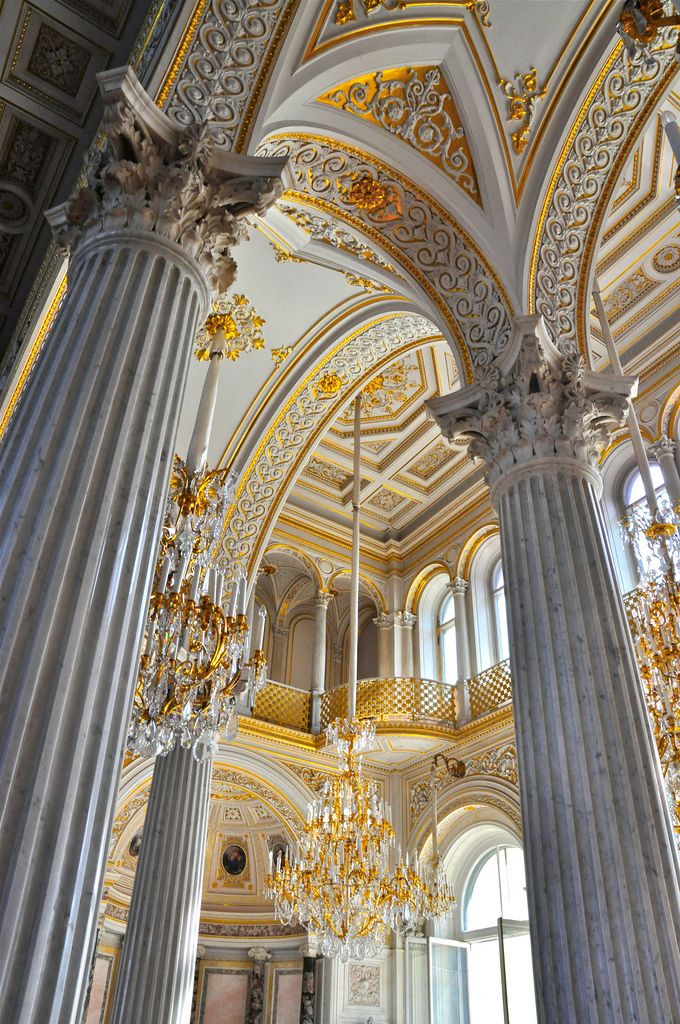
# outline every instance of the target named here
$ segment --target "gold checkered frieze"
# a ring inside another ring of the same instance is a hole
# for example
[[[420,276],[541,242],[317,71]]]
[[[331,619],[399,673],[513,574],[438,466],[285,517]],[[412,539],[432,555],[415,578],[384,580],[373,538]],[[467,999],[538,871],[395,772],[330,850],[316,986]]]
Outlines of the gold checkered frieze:
[[[264,688],[257,693],[253,710],[253,718],[290,728],[309,732],[311,693],[271,681],[267,683]]]
[[[471,718],[474,719],[507,703],[512,700],[512,685],[509,658],[494,665],[475,676],[468,681],[468,690]]]

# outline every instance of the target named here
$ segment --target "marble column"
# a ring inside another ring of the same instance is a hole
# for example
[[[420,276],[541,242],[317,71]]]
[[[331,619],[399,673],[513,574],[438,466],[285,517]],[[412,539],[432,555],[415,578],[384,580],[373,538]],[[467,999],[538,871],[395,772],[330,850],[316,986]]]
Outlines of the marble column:
[[[311,951],[309,945],[304,945],[300,951],[303,957],[303,964],[301,998],[300,1017],[300,1024],[314,1024],[315,1020],[315,974],[317,958]]]
[[[229,247],[243,235],[242,211],[264,208],[278,186],[269,160],[266,178],[250,178],[259,162],[218,152],[200,128],[179,132],[146,95],[129,69],[99,75],[104,101],[103,148],[88,165],[86,181],[67,203],[48,214],[58,242],[70,255],[67,297],[0,449],[2,538],[0,705],[0,1020],[34,1024],[73,1024],[80,1019],[143,628],[172,461],[178,416],[195,332],[208,309],[211,289],[226,288],[234,276]]]
[[[377,666],[378,678],[387,679],[394,677],[394,657],[392,637],[392,617],[381,611],[373,620],[377,630]]]
[[[520,317],[507,352],[470,387],[428,403],[447,438],[469,438],[471,454],[486,461],[491,498],[499,517],[509,619],[514,706],[538,1015],[542,1024],[656,1024],[680,1020],[680,907],[677,858],[657,758],[599,501],[601,482],[594,465],[613,425],[622,423],[634,380],[586,371],[581,355],[557,353],[537,317]]]
[[[676,462],[676,455],[677,443],[670,438],[662,436],[648,448],[649,455],[657,460],[663,476],[664,482],[671,504],[676,511],[680,508],[680,476]]]
[[[457,680],[455,686],[456,718],[459,723],[463,723],[469,720],[470,716],[468,688],[468,680],[470,676],[470,656],[467,611],[467,593],[470,585],[463,577],[457,576],[448,586],[454,602],[457,665]]]
[[[178,746],[167,756],[157,758],[144,827],[129,916],[117,976],[110,1024],[188,1024],[191,1012],[194,974],[197,950],[202,881],[207,826],[212,760],[197,764],[191,751]]]
[[[311,729],[313,733],[318,733],[320,725],[320,699],[325,690],[326,676],[327,617],[327,609],[333,594],[329,591],[320,589],[314,599],[315,611],[312,656],[312,676],[311,680],[312,694],[312,712]]]
[[[266,964],[271,958],[271,952],[263,947],[255,947],[248,950],[248,955],[253,961],[250,986],[249,1001],[246,1017],[245,1024],[263,1024],[264,1018],[264,1001],[265,997],[264,978]]]
[[[412,677],[414,672],[414,628],[418,618],[410,611],[398,611],[395,616],[401,660],[399,675],[406,677]]]

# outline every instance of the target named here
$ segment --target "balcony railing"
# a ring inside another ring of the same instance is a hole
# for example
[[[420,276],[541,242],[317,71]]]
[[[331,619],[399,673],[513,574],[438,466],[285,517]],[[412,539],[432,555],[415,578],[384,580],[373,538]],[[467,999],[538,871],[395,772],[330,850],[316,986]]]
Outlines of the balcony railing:
[[[311,692],[303,690],[270,680],[256,696],[252,714],[254,718],[297,730],[310,731],[311,711]]]
[[[471,720],[473,720],[489,712],[509,703],[512,699],[512,684],[509,658],[481,672],[467,681],[468,697]]]
[[[357,716],[361,719],[371,718],[380,723],[389,723],[397,727],[407,725],[453,730],[456,726],[455,688],[440,681],[408,677],[362,679],[357,684]],[[271,680],[256,696],[252,718],[300,731],[311,732],[312,693]],[[466,682],[471,721],[510,703],[512,694],[509,660],[492,666]],[[319,721],[322,732],[332,720],[346,716],[348,688],[344,685],[327,692],[320,697]]]

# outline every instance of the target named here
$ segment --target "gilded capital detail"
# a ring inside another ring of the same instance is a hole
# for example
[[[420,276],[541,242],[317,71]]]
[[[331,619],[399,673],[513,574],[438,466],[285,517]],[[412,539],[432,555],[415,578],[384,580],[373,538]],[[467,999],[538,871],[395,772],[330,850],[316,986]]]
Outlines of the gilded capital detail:
[[[245,215],[264,213],[280,194],[284,162],[240,157],[218,147],[209,121],[179,129],[153,105],[129,67],[104,73],[98,76],[104,103],[103,128],[104,146],[90,150],[84,181],[67,202],[48,213],[57,244],[72,256],[84,242],[110,231],[150,232],[180,245],[202,268],[212,289],[222,292],[232,283],[236,270],[230,249],[246,235]]]
[[[485,460],[487,483],[493,487],[501,477],[537,459],[570,458],[592,466],[609,438],[611,429],[624,421],[635,382],[633,377],[607,375],[586,370],[582,355],[573,353],[563,354],[554,346],[540,317],[517,317],[512,344],[504,357],[477,372],[477,383],[427,403],[432,418],[436,420],[447,440],[468,440],[470,456]]]

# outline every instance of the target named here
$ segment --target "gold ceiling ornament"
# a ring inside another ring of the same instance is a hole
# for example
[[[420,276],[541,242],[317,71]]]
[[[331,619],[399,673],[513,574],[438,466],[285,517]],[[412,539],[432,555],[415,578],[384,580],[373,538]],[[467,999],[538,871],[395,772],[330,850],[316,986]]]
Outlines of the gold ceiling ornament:
[[[376,179],[368,175],[363,175],[352,182],[346,192],[348,201],[358,209],[370,213],[375,213],[384,211],[388,203],[388,189]]]
[[[404,67],[381,71],[349,81],[321,96],[320,101],[361,117],[384,128],[441,168],[479,204],[480,198],[472,158],[457,109],[440,69],[432,66],[416,67]]]
[[[194,355],[201,361],[207,361],[213,356],[225,357],[231,361],[236,361],[242,352],[247,352],[264,349],[265,341],[260,328],[266,323],[265,319],[259,316],[247,298],[241,294],[231,296],[220,295],[215,301],[203,327],[196,338]],[[219,330],[225,343],[215,352],[212,342]]]
[[[507,118],[510,123],[518,121],[522,123],[511,134],[513,148],[516,154],[521,155],[528,144],[530,131],[534,115],[536,103],[545,97],[547,89],[539,87],[536,68],[531,68],[527,73],[516,73],[513,80],[499,79],[499,84],[506,96],[508,108],[507,113]]]
[[[441,169],[476,202],[482,204],[472,157],[460,116],[441,69],[434,66],[412,67],[408,66],[379,71],[350,80],[320,96],[318,101],[359,117],[383,128]]]
[[[335,23],[340,26],[343,26],[357,20],[354,6],[355,0],[337,0],[337,4],[335,18]],[[365,14],[368,15],[382,7],[387,11],[391,11],[404,9],[406,5],[405,0],[360,0]]]
[[[273,361],[274,361],[277,367],[281,365],[289,355],[293,352],[294,346],[284,346],[273,349],[271,353]]]
[[[483,27],[487,29],[491,27],[490,16],[490,7],[489,0],[467,0],[466,6],[476,15]]]
[[[668,4],[661,0],[625,0],[620,14],[617,30],[622,39],[632,60],[642,58],[646,61],[650,60],[650,46],[654,44],[663,30],[670,27],[680,28],[680,12],[674,4]],[[680,34],[678,36],[677,53],[680,58]]]
[[[333,398],[341,391],[344,383],[342,378],[336,372],[326,372],[312,387],[316,397]]]
[[[274,258],[277,263],[293,262],[294,263],[302,263],[305,261],[302,258],[294,254],[290,251],[275,243],[272,243],[274,251]]]
[[[344,275],[349,284],[353,287],[361,288],[367,292],[380,291],[390,291],[391,289],[387,286],[376,282],[366,277],[358,275],[349,270],[345,270]]]

